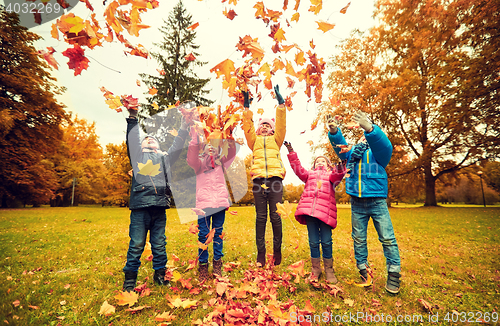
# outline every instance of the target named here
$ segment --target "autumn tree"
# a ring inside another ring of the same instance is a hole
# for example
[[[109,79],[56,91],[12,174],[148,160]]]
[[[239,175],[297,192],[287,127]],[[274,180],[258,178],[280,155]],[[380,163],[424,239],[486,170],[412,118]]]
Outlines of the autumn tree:
[[[200,46],[195,44],[196,32],[188,27],[193,25],[192,17],[187,11],[180,0],[170,13],[165,25],[160,28],[163,38],[162,43],[154,43],[161,50],[150,54],[159,64],[159,75],[140,74],[141,78],[150,89],[156,89],[157,93],[148,98],[148,103],[141,105],[141,118],[148,118],[143,122],[149,125],[147,129],[155,133],[161,142],[165,140],[167,148],[174,139],[165,139],[166,132],[180,125],[180,113],[176,110],[166,110],[169,106],[178,102],[193,101],[200,105],[207,106],[214,102],[204,97],[210,92],[204,88],[210,80],[197,77],[193,67],[202,67],[207,63],[196,59],[200,55],[196,51]]]
[[[500,121],[497,117],[500,98],[498,91],[500,84],[500,71],[499,2],[486,0],[445,2],[441,0],[433,0],[424,2],[409,0],[385,0],[377,2],[375,16],[379,24],[366,33],[355,33],[341,45],[341,52],[332,59],[333,72],[329,78],[328,86],[333,94],[327,110],[337,107],[336,113],[347,118],[346,123],[355,110],[360,109],[368,113],[374,122],[384,129],[393,143],[395,149],[388,171],[390,178],[411,173],[421,173],[425,187],[425,206],[437,206],[435,181],[447,174],[499,155],[500,145]],[[351,136],[351,144],[357,140],[357,136]],[[407,156],[408,161],[402,162],[402,156]]]
[[[125,141],[120,144],[111,144],[106,145],[106,150],[104,156],[104,165],[106,170],[105,181],[105,196],[103,199],[104,202],[112,205],[128,206],[129,200],[131,181],[131,177],[128,173],[132,168],[127,153],[127,147]]]
[[[51,206],[70,206],[73,195],[73,178],[77,182],[74,194],[74,205],[78,205],[78,203],[100,203],[105,195],[104,190],[106,173],[103,162],[103,152],[95,131],[95,122],[90,123],[75,116],[70,123],[63,125],[63,140],[56,155],[53,158],[54,168],[57,172],[59,183],[55,198],[51,202]]]
[[[2,207],[10,206],[21,203],[38,205],[47,202],[52,197],[57,186],[57,177],[48,158],[53,154],[61,141],[62,133],[60,125],[66,118],[64,106],[56,101],[55,95],[62,93],[63,89],[55,85],[55,80],[50,74],[48,65],[39,57],[33,43],[41,37],[25,28],[21,26],[17,15],[13,13],[7,13],[2,5],[0,7],[0,180],[0,195]]]

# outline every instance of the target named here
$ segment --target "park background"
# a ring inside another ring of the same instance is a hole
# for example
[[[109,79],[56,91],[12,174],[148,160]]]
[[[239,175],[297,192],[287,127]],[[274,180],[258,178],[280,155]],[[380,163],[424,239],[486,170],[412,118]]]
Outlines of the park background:
[[[210,69],[229,57],[238,68],[248,60],[236,47],[240,37],[251,35],[265,49],[264,63],[281,57],[300,69],[296,55],[310,50],[325,61],[322,100],[305,95],[305,82],[280,70],[272,76],[272,84],[279,84],[284,97],[297,90],[287,118],[287,136],[305,165],[311,164],[313,155],[327,154],[335,161],[323,121],[326,112],[347,117],[341,126],[351,144],[361,136],[358,128],[347,129],[353,109],[361,109],[388,134],[395,148],[388,168],[390,209],[403,262],[403,287],[398,297],[385,294],[385,261],[374,228],[369,229],[369,253],[375,275],[374,286],[367,290],[351,285],[357,279],[350,235],[350,211],[343,185],[338,187],[339,225],[335,232],[335,269],[341,283],[332,287],[321,281],[319,288],[306,282],[309,255],[306,229],[295,221],[292,213],[284,219],[284,262],[279,268],[257,269],[254,263],[254,210],[250,191],[230,209],[225,226],[225,278],[200,285],[196,281],[197,239],[182,216],[193,216],[194,197],[187,196],[194,183],[185,184],[185,193],[168,212],[167,243],[170,270],[176,273],[171,290],[151,286],[150,250],[145,251],[139,277],[142,288],[138,303],[123,306],[119,298],[128,239],[129,164],[124,143],[126,110],[118,113],[106,105],[101,86],[114,93],[140,99],[142,116],[160,116],[166,130],[178,129],[180,117],[177,111],[166,117],[160,112],[184,97],[172,97],[172,88],[159,88],[156,97],[149,92],[150,84],[138,74],[145,73],[167,85],[169,74],[161,75],[157,69],[169,69],[152,58],[132,56],[119,40],[85,49],[90,65],[78,74],[67,66],[63,52],[71,47],[63,35],[53,40],[49,23],[30,29],[45,39],[37,41],[2,11],[1,46],[0,168],[2,208],[0,212],[0,292],[4,294],[0,304],[0,315],[4,324],[99,325],[218,324],[257,322],[260,317],[268,324],[290,324],[290,310],[307,316],[327,312],[342,316],[359,313],[411,316],[413,324],[429,321],[429,316],[439,314],[440,324],[472,322],[495,323],[498,319],[499,288],[498,233],[500,176],[499,149],[500,20],[497,1],[344,1],[291,1],[285,11],[284,2],[264,1],[266,8],[286,13],[279,20],[289,43],[299,44],[293,51],[273,53],[276,40],[269,34],[277,22],[255,17],[257,2],[183,1],[186,13],[194,15],[183,26],[199,23],[193,43],[178,54],[188,77],[207,81],[202,88],[210,90],[211,105],[225,107],[235,99]],[[124,33],[134,45],[141,44],[151,53],[161,53],[156,44],[166,35],[158,31],[173,12],[177,2],[161,3],[159,7],[142,14],[142,24],[151,25],[136,38]],[[248,176],[231,185],[234,191],[248,190],[249,151],[242,145],[232,173]],[[253,114],[273,117],[276,104],[271,91],[261,85],[262,96],[252,103]],[[302,186],[287,164],[284,199],[293,202],[299,199]],[[51,68],[43,59],[47,47],[54,47],[59,69]],[[177,179],[192,180],[192,172],[179,160]],[[111,2],[91,2],[103,27],[102,12]],[[90,13],[82,1],[73,12],[88,20]],[[326,32],[318,30],[317,20],[336,25]],[[221,13],[232,9],[238,14],[232,21]],[[174,136],[164,132],[165,149]],[[190,53],[197,53],[195,62],[184,59]],[[161,104],[158,111],[152,111],[153,101]],[[301,14],[298,21],[290,20],[296,12]],[[236,127],[236,137],[242,137],[241,127]],[[286,149],[281,150],[286,165]]]

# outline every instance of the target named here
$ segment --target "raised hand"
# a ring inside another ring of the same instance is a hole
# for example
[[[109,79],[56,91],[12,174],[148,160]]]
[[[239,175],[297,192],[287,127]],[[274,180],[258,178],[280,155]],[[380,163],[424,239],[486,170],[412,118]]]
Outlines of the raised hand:
[[[354,115],[353,120],[354,121],[360,125],[366,132],[370,132],[373,130],[373,126],[364,112],[360,111],[359,111]]]
[[[284,144],[286,148],[287,148],[289,153],[293,152],[294,151],[290,142],[284,141]]]
[[[275,95],[276,93],[276,98],[279,104],[280,105],[285,103],[285,102],[282,96],[279,91],[279,85],[277,85],[274,87]]]
[[[336,121],[333,115],[329,114],[326,117],[326,122],[329,129],[330,134],[334,135],[335,134],[337,133],[338,129]]]

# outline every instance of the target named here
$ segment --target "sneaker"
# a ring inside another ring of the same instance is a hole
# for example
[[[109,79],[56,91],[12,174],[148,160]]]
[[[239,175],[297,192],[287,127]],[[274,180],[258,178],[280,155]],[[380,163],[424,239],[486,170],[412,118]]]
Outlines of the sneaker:
[[[389,273],[388,275],[386,287],[385,288],[389,293],[396,294],[399,292],[400,288],[400,279],[401,275],[398,273]]]

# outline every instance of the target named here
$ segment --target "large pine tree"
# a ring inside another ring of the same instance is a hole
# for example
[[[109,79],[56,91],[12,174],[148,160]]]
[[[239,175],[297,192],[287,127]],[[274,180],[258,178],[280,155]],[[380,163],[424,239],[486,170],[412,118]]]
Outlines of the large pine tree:
[[[50,75],[48,65],[40,59],[32,43],[41,38],[37,34],[30,32],[24,27],[20,25],[18,16],[14,13],[7,13],[4,7],[0,6],[0,189],[0,197],[2,206],[12,206],[20,203],[29,204],[37,204],[46,203],[54,194],[58,181],[49,159],[60,144],[62,137],[61,122],[67,119],[64,107],[55,100],[54,96],[63,90],[54,85],[54,78]]]
[[[145,74],[140,75],[145,84],[150,88],[154,87],[158,90],[157,94],[148,98],[148,103],[141,105],[140,117],[145,118],[147,132],[156,134],[165,147],[169,147],[174,138],[168,136],[167,131],[180,125],[181,114],[176,110],[164,110],[170,105],[180,102],[193,101],[200,105],[207,106],[214,102],[204,96],[210,92],[204,88],[210,80],[198,78],[193,69],[207,64],[196,59],[192,61],[185,58],[191,54],[196,58],[200,55],[196,50],[200,47],[195,44],[196,32],[187,28],[194,24],[191,17],[180,0],[170,13],[168,19],[160,30],[164,36],[161,43],[154,43],[161,51],[150,53],[158,62],[164,74],[151,75]],[[158,109],[154,109],[153,102],[159,105]]]

